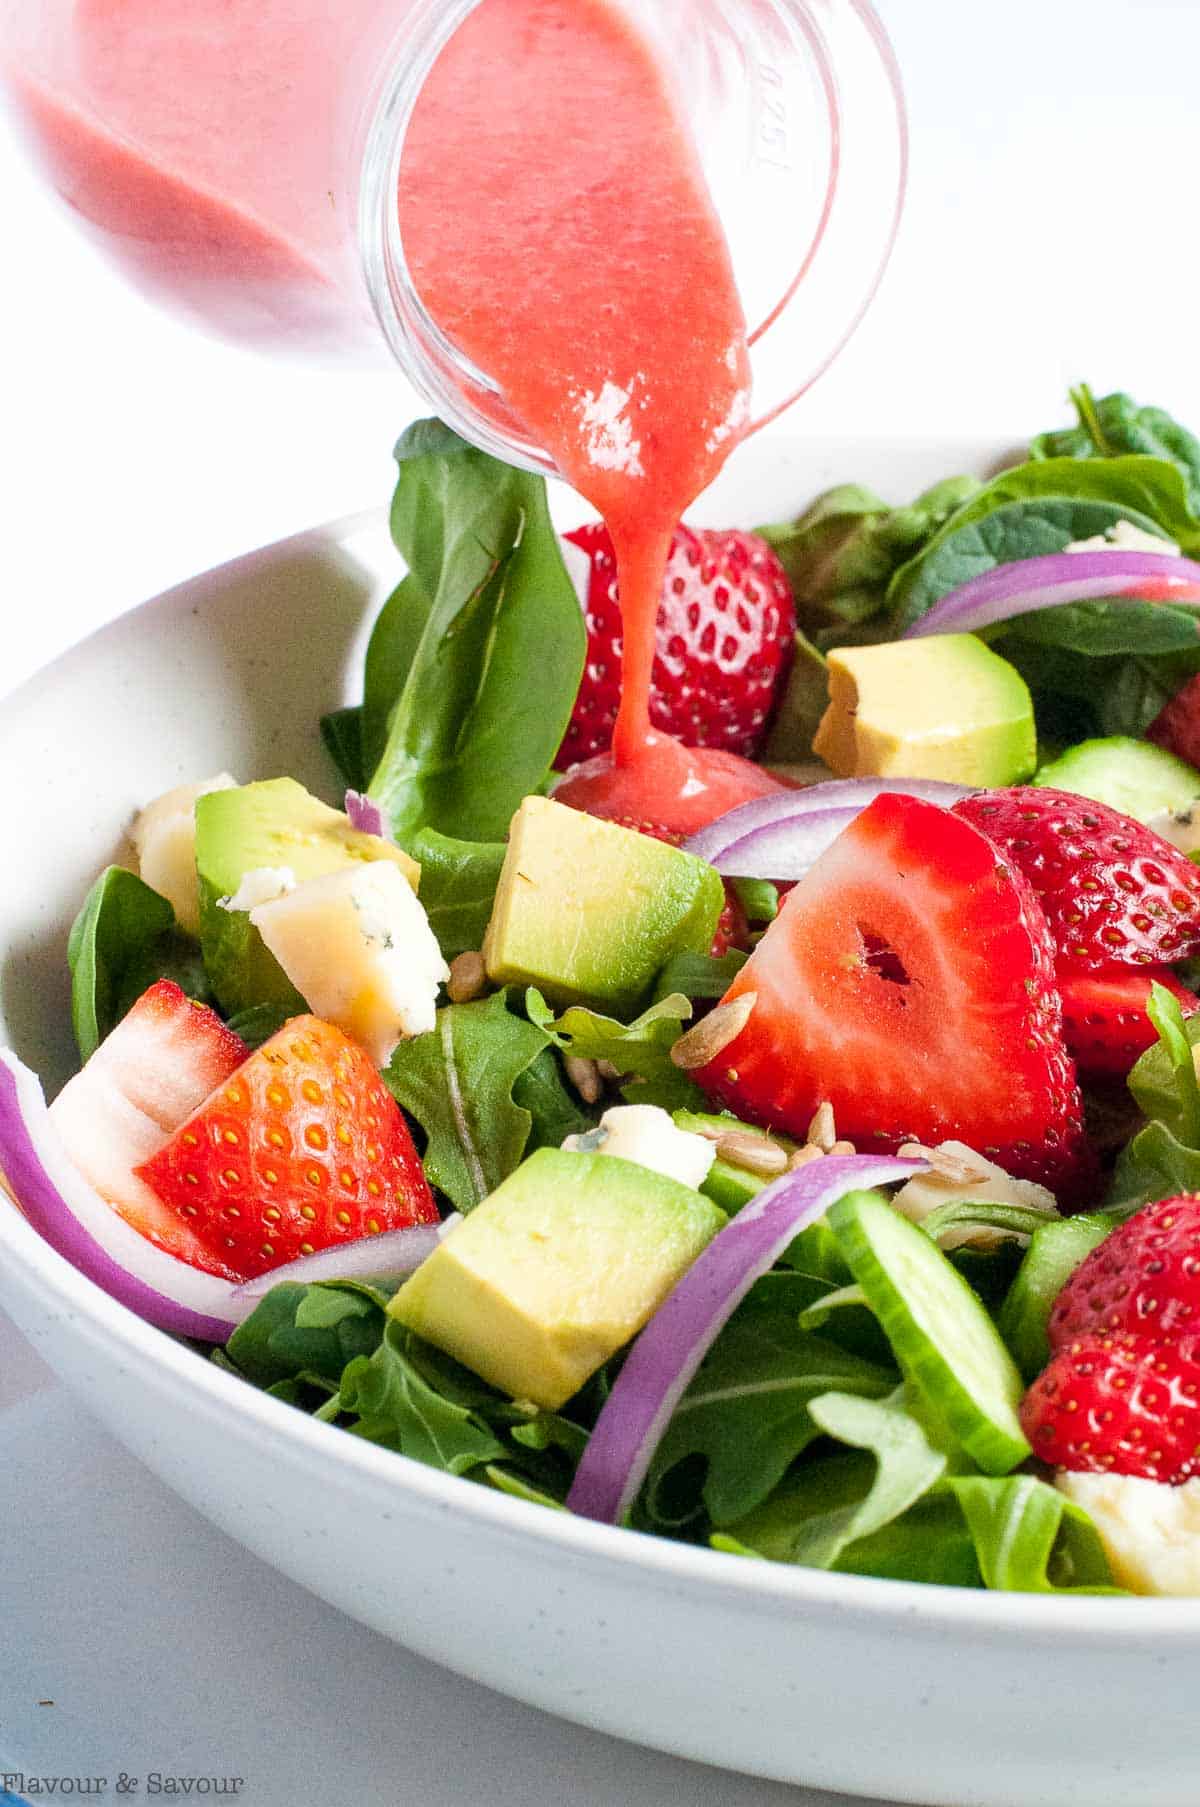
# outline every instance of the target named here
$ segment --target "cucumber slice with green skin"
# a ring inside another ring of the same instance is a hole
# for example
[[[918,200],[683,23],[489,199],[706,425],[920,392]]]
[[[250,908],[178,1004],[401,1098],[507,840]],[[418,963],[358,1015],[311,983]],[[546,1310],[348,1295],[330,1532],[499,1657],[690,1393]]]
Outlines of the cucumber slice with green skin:
[[[736,1214],[778,1176],[760,1176],[726,1161],[718,1156],[699,1190],[729,1214]],[[714,1130],[720,1133],[738,1133],[768,1138],[768,1132],[757,1127],[744,1124],[732,1116],[678,1110],[673,1114],[677,1128],[695,1133]],[[796,1144],[784,1137],[770,1137],[779,1145],[791,1151]]]
[[[852,1272],[882,1326],[899,1365],[933,1413],[985,1473],[1000,1475],[1008,1472],[1031,1454],[1016,1412],[1024,1390],[1021,1376],[980,1300],[928,1236],[875,1195],[852,1192],[831,1208],[828,1218]]]
[[[1027,1382],[1036,1379],[1050,1359],[1047,1331],[1049,1315],[1059,1293],[1088,1254],[1104,1240],[1114,1226],[1113,1219],[1098,1215],[1084,1215],[1049,1222],[1036,1230],[998,1318],[999,1331]]]
[[[1200,797],[1200,771],[1153,743],[1126,736],[1088,740],[1069,748],[1056,759],[1040,767],[1032,782],[1035,786],[1055,788],[1102,802],[1143,823],[1166,812],[1183,813]]]

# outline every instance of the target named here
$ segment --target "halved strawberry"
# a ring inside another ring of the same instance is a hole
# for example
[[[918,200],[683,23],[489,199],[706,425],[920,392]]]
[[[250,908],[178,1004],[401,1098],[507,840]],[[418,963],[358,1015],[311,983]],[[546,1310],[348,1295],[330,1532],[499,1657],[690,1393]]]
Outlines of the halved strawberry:
[[[1090,1077],[1125,1077],[1138,1059],[1158,1038],[1146,1010],[1152,983],[1161,984],[1177,998],[1185,1018],[1200,1009],[1200,999],[1181,985],[1168,967],[1110,966],[1099,972],[1076,968],[1061,959],[1057,967],[1057,981],[1062,1001],[1064,1039],[1081,1073]]]
[[[891,1150],[906,1141],[962,1140],[1020,1176],[1041,1181],[1075,1201],[1090,1171],[1075,1070],[1063,1043],[1050,936],[1035,897],[1021,876],[1003,864],[985,836],[949,812],[900,794],[877,798],[797,885],[724,1000],[753,995],[757,1001],[743,1031],[694,1077],[714,1098],[759,1123],[802,1135],[821,1100],[832,1102],[839,1131],[866,1151]]]
[[[1181,852],[1150,829],[1102,803],[1051,788],[1021,786],[978,793],[955,805],[955,812],[985,833],[1026,876],[1039,899],[1060,954],[1076,968],[1102,969],[1114,964],[1145,966],[1178,961],[1200,951],[1200,870]]]
[[[210,1008],[189,1000],[177,983],[162,979],[146,991],[53,1102],[49,1114],[69,1158],[90,1183],[133,1226],[184,1260],[194,1261],[199,1251],[191,1229],[172,1217],[134,1169],[157,1151],[188,1117],[247,1058],[247,1047]]]
[[[248,1279],[321,1249],[381,1232],[437,1221],[438,1212],[402,1114],[366,1053],[336,1028],[310,1015],[293,1019],[238,1068],[138,1172],[179,1228],[202,1247],[193,1264],[230,1278]]]

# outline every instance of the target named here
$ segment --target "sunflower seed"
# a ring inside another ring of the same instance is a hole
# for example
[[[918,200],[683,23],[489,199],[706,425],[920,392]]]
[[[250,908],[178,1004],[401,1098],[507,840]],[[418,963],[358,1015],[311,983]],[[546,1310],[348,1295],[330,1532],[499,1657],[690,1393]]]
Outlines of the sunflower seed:
[[[716,1144],[717,1156],[730,1164],[748,1172],[766,1177],[781,1174],[788,1169],[788,1153],[769,1139],[744,1132],[727,1132],[720,1137]]]
[[[676,1041],[671,1051],[671,1059],[675,1065],[685,1071],[695,1070],[707,1065],[738,1037],[746,1026],[757,1003],[757,993],[747,992],[726,1003],[720,1005]]]

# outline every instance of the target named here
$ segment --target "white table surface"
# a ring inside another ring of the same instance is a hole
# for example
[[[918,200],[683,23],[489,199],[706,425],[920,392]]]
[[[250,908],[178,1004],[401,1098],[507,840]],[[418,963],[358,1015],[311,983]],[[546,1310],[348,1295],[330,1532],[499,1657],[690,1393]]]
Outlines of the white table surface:
[[[0,1324],[0,1465],[6,1497],[6,1557],[0,1565],[0,1764],[31,1772],[243,1774],[252,1807],[335,1801],[449,1807],[482,1800],[643,1807],[817,1807],[826,1797],[721,1775],[566,1727],[433,1669],[333,1614],[215,1532],[115,1447]],[[1200,143],[1194,84],[1200,59],[1200,6],[1193,0],[1009,0],[991,7],[954,0],[878,0],[904,64],[913,119],[913,185],[904,233],[880,300],[844,358],[784,424],[801,435],[958,434],[1018,441],[1064,417],[1068,383],[1124,388],[1200,423],[1190,198]],[[390,445],[417,405],[399,378],[272,364],[199,337],[133,296],[82,242],[0,135],[0,184],[9,249],[0,291],[4,416],[0,439],[0,496],[4,501],[3,686],[14,683],[85,631],[173,581],[301,526],[384,499],[391,485]]]

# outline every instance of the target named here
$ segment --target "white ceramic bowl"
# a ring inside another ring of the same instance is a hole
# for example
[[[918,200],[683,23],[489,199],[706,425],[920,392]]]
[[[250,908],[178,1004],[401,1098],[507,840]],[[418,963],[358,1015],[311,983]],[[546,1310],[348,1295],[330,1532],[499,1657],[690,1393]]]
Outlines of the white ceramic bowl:
[[[1200,1690],[1200,1603],[1040,1598],[923,1587],[755,1563],[569,1519],[424,1468],[314,1421],[242,1384],[137,1319],[73,1270],[11,1210],[0,1209],[0,1300],[45,1359],[134,1453],[226,1531],[338,1608],[431,1658],[547,1711],[665,1750],[765,1776],[949,1807],[1194,1807],[1200,1795],[1194,1719]],[[270,547],[158,598],[76,648],[6,701],[0,719],[7,858],[0,865],[0,1034],[55,1087],[71,1068],[65,953],[66,930],[95,871],[115,853],[134,807],[171,784],[227,767],[244,779],[287,772],[330,792],[316,717],[349,695],[371,607],[397,575],[380,519],[365,517]],[[697,516],[751,523],[789,513],[827,482],[854,479],[904,499],[940,475],[987,462],[986,449],[959,445],[786,447],[767,442],[747,449]]]

